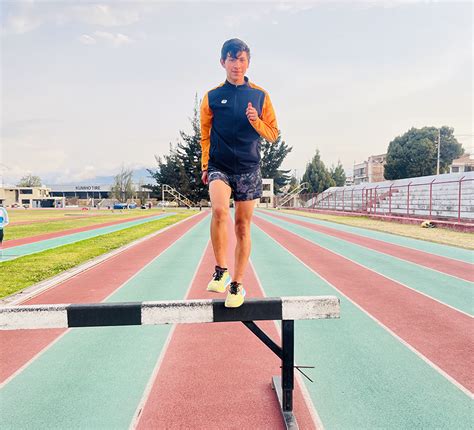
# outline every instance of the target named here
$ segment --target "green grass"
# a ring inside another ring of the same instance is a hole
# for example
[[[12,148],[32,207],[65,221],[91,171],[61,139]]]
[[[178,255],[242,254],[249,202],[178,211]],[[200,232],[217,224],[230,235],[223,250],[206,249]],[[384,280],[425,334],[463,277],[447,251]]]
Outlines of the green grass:
[[[428,229],[422,228],[418,225],[405,224],[374,219],[370,217],[358,216],[342,216],[327,214],[312,213],[295,210],[280,210],[283,212],[342,224],[351,226],[364,228],[407,237],[468,249],[474,249],[473,233],[469,233],[459,232],[440,228]]]
[[[46,219],[57,218],[63,218],[66,216],[89,216],[93,215],[97,211],[83,211],[79,209],[70,209],[66,210],[60,209],[20,209],[8,209],[9,219],[10,217],[10,222],[16,222],[37,221]]]
[[[97,237],[30,255],[6,262],[0,264],[0,298],[10,295],[76,266],[96,257],[118,248],[138,239],[178,222],[196,213],[196,211],[184,211],[172,216]]]
[[[112,214],[109,210],[102,215],[96,215],[78,219],[72,218],[65,216],[57,220],[53,220],[22,225],[10,225],[5,228],[5,241],[51,233],[72,229],[96,225],[99,224],[130,219],[142,216],[147,216],[159,215],[163,211],[147,211],[140,210],[128,212]]]

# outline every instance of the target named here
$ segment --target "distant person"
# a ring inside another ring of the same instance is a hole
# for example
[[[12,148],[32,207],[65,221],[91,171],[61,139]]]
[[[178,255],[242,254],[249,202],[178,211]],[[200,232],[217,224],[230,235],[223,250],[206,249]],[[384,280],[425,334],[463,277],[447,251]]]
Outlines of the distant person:
[[[0,259],[2,259],[3,255],[3,245],[4,233],[4,229],[9,223],[9,219],[7,211],[3,206],[0,206]]]
[[[230,285],[224,306],[233,308],[241,306],[244,302],[245,290],[242,283],[251,248],[250,225],[256,200],[262,196],[262,179],[260,169],[260,141],[262,137],[274,143],[278,137],[277,123],[273,107],[267,92],[253,83],[245,76],[250,60],[250,48],[240,39],[231,39],[224,43],[221,50],[220,64],[226,71],[226,81],[205,94],[201,107],[201,114],[202,180],[204,184],[208,184],[212,209],[211,236],[216,263],[214,275],[207,287],[208,291],[225,292],[228,285]],[[235,250],[235,265],[232,280],[228,271],[227,258],[227,226],[229,215],[229,202],[232,191],[235,204],[235,231],[237,242]]]

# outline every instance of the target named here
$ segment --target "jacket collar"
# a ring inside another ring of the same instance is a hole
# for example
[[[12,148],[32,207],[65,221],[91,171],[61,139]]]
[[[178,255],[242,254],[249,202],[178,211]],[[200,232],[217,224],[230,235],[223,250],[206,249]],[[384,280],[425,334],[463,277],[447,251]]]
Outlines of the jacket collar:
[[[228,87],[237,88],[248,87],[249,85],[249,81],[248,77],[245,76],[244,79],[244,83],[241,85],[235,85],[231,83],[226,79],[224,86]]]

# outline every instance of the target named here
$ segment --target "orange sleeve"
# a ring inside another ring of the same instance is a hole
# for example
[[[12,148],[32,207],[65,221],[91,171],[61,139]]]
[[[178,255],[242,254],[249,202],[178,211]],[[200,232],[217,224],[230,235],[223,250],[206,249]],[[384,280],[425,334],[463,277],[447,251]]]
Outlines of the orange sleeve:
[[[278,128],[275,113],[269,95],[266,93],[261,115],[256,121],[249,121],[254,128],[259,134],[261,136],[272,143],[276,141],[278,137]]]
[[[203,171],[207,170],[208,166],[210,143],[210,133],[212,125],[213,113],[209,106],[208,93],[206,93],[202,101],[200,111],[201,137],[201,147],[202,151],[201,162],[201,167]]]

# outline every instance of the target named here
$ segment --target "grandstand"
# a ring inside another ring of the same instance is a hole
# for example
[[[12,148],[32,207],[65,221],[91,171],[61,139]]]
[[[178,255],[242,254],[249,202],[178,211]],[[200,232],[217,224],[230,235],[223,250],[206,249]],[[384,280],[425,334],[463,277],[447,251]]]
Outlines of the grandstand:
[[[445,174],[372,183],[364,183],[356,185],[343,187],[332,187],[319,194],[305,194],[300,196],[296,206],[302,208],[333,211],[362,213],[376,215],[455,220],[459,222],[474,222],[474,171],[454,174]]]

